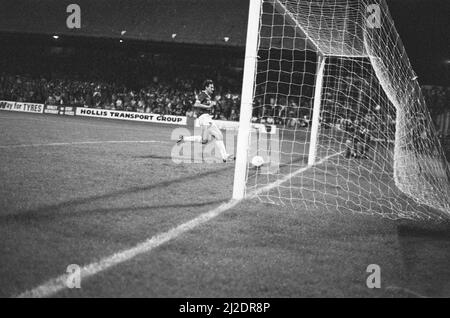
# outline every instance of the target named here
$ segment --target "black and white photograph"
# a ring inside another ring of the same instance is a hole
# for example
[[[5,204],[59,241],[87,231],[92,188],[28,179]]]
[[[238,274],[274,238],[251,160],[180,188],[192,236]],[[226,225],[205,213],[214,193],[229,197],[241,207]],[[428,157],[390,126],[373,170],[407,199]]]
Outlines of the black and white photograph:
[[[346,298],[450,298],[450,0],[0,0],[0,298],[122,298],[169,299],[170,313],[215,317],[237,314],[265,315],[279,311],[275,299]]]

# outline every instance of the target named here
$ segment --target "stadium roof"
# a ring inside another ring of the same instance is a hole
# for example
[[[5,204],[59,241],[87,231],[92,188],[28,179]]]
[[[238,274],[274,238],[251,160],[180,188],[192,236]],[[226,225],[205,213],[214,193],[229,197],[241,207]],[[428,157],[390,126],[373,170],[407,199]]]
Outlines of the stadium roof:
[[[5,32],[58,35],[76,35],[92,37],[117,38],[163,42],[232,46],[237,47],[243,47],[245,43],[248,9],[248,0],[75,0],[1,0],[0,5],[0,32]],[[66,20],[69,15],[66,11],[67,6],[72,3],[77,3],[81,8],[81,29],[67,29]]]

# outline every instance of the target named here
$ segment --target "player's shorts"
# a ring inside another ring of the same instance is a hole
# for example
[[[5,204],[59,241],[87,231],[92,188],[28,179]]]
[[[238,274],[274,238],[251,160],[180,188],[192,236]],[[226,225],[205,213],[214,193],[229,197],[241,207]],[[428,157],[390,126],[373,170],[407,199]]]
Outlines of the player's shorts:
[[[202,114],[198,119],[199,125],[202,126],[208,126],[212,124],[213,123],[212,118],[213,117],[209,114]]]
[[[203,114],[198,118],[200,126],[205,128],[206,129],[207,129],[209,135],[219,140],[223,140],[223,136],[222,133],[218,127],[213,123],[212,116],[208,114]]]
[[[223,136],[222,133],[218,127],[214,124],[213,124],[207,128],[208,130],[209,135],[213,136],[214,137],[218,140],[223,140]]]

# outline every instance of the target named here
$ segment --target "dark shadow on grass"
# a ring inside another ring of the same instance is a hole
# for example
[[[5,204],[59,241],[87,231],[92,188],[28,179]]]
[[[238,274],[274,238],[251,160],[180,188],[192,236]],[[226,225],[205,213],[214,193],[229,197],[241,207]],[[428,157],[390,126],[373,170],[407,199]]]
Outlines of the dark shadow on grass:
[[[155,159],[166,160],[179,159],[177,158],[173,158],[172,156],[168,156],[152,155],[147,155],[145,156],[134,156],[135,159]],[[184,158],[179,158],[182,159]]]
[[[446,223],[445,224],[427,225],[422,225],[418,224],[414,225],[399,225],[397,228],[399,237],[404,238],[420,238],[432,240],[441,240],[450,241],[450,224]]]
[[[213,156],[206,156],[204,157],[200,155],[201,156],[195,156],[177,157],[169,156],[151,155],[147,155],[145,156],[136,156],[133,158],[140,159],[146,159],[167,160],[178,160],[182,163],[190,164],[191,163],[222,163],[221,159]]]
[[[402,287],[407,288],[416,292],[421,295],[433,297],[450,297],[450,226],[448,223],[440,224],[419,224],[401,224],[397,227],[399,244],[402,258],[404,277],[402,277]]]
[[[173,184],[182,183],[199,179],[228,170],[230,167],[229,166],[220,169],[216,169],[193,175],[190,175],[175,179],[164,181],[149,185],[133,187],[128,189],[122,189],[108,193],[82,198],[73,199],[53,205],[44,206],[34,209],[19,211],[13,213],[0,215],[0,223],[10,219],[16,219],[20,218],[26,220],[31,215],[36,215],[42,214],[46,215],[53,214],[56,216],[57,212],[64,209],[69,209],[81,204],[88,204],[100,200],[120,197],[124,195],[150,191],[157,188],[167,187]]]
[[[91,216],[98,215],[103,215],[119,213],[121,212],[134,213],[145,211],[164,210],[168,209],[195,208],[218,204],[224,203],[224,200],[213,200],[215,201],[200,202],[192,203],[192,202],[181,204],[153,205],[138,207],[131,207],[109,208],[77,211],[69,213],[55,213],[55,211],[39,211],[37,210],[26,213],[5,215],[1,219],[3,224],[14,223],[18,223],[25,224],[29,222],[34,222],[38,221],[51,220],[65,218],[77,217],[85,215]]]

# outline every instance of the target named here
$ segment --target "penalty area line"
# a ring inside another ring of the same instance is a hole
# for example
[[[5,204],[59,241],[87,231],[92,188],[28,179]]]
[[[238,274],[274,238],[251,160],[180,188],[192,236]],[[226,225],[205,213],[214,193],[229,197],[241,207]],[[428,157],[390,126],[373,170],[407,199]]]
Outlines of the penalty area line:
[[[393,285],[394,286],[390,286],[386,287],[386,290],[392,292],[402,293],[418,298],[430,298],[426,296],[418,293],[412,290],[406,288],[400,287]]]
[[[47,117],[37,118],[28,118],[24,117],[0,116],[0,120],[6,119],[7,120],[32,121],[49,123],[61,125],[65,125],[84,126],[93,127],[99,129],[105,129],[116,128],[120,127],[121,130],[130,130],[135,131],[148,132],[148,127],[140,126],[142,127],[131,127],[122,125],[130,122],[119,120],[117,120],[114,122],[105,123],[97,124],[85,122],[81,122],[78,120],[71,121],[77,116],[67,116],[63,118],[61,117],[55,120],[50,120],[52,119]],[[94,120],[96,118],[83,117],[83,119],[90,119]],[[16,113],[17,115],[20,114],[25,114],[23,113]],[[102,121],[106,119],[104,119],[97,119]],[[55,116],[53,115],[47,115],[50,116]]]
[[[141,243],[129,249],[124,250],[85,266],[81,267],[80,272],[81,281],[135,257],[149,252],[167,242],[172,240],[185,233],[205,223],[218,216],[224,212],[231,209],[237,205],[242,201],[272,189],[287,181],[293,177],[340,154],[336,153],[328,156],[320,160],[313,165],[301,168],[273,183],[250,192],[247,197],[241,200],[231,200],[222,204],[216,208],[204,213],[193,219],[169,230],[169,231],[156,235]],[[55,278],[51,279],[37,287],[19,294],[17,298],[39,298],[50,297],[63,290],[69,288],[67,283],[71,276],[68,274],[64,274]]]

